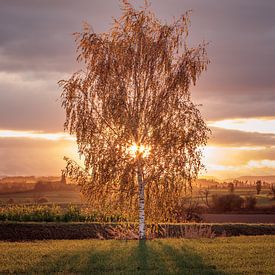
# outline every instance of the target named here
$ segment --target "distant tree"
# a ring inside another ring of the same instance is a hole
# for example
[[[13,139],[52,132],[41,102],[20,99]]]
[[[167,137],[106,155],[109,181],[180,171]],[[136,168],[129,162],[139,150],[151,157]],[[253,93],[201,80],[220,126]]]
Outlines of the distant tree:
[[[46,185],[43,183],[45,182],[39,181],[35,184],[34,189],[36,191],[46,191]]]
[[[118,208],[133,213],[139,212],[139,239],[145,239],[145,211],[152,214],[152,209],[166,211],[189,188],[203,166],[201,160],[201,148],[206,144],[209,131],[197,107],[190,99],[190,86],[195,83],[202,71],[206,70],[208,62],[204,43],[192,49],[187,46],[189,22],[189,13],[185,14],[171,24],[161,23],[148,8],[147,4],[138,11],[126,1],[122,2],[123,15],[118,19],[114,19],[113,26],[108,33],[96,34],[89,25],[85,23],[83,32],[75,34],[78,54],[77,60],[83,64],[84,69],[75,73],[69,79],[58,82],[63,88],[62,105],[66,111],[65,129],[76,136],[79,152],[84,159],[85,167],[82,168],[72,160],[67,159],[66,174],[81,186],[82,191],[95,207],[107,207]]]
[[[257,180],[256,183],[256,191],[259,196],[260,193],[262,188],[262,184],[261,180]]]
[[[244,208],[247,209],[251,210],[255,209],[256,204],[257,202],[256,197],[249,195],[251,196],[246,196],[244,199]]]
[[[235,186],[233,182],[229,182],[231,183],[228,183],[228,187],[229,193],[234,193],[235,187]]]
[[[234,194],[218,195],[217,196],[216,194],[212,196],[212,208],[216,210],[225,212],[228,211],[240,210],[242,207],[244,203],[244,199],[238,195]]]
[[[52,183],[50,182],[45,182],[39,181],[35,184],[34,189],[35,191],[39,191],[40,192],[45,191],[49,191],[54,189]]]
[[[62,185],[66,185],[67,183],[66,179],[66,175],[63,173],[62,172],[60,183]]]
[[[274,201],[275,199],[275,185],[273,182],[270,186],[271,193],[273,196]]]
[[[209,200],[210,191],[209,188],[207,188],[202,190],[201,189],[201,194],[202,194],[205,201],[206,206],[209,207],[210,207]]]

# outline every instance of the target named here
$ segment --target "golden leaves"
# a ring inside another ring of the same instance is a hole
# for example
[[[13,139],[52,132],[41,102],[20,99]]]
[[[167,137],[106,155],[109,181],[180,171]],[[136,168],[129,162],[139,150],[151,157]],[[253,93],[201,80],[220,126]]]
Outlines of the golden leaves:
[[[125,207],[132,211],[134,206],[128,203],[136,200],[137,186],[135,180],[136,162],[127,153],[127,148],[133,144],[147,144],[150,148],[150,153],[142,162],[147,195],[151,202],[149,207],[158,207],[160,202],[156,196],[156,192],[167,192],[171,197],[180,195],[197,175],[202,166],[200,147],[206,143],[209,131],[196,106],[190,101],[190,85],[196,81],[209,62],[206,53],[206,44],[202,43],[195,48],[188,48],[187,44],[189,21],[189,11],[171,24],[162,24],[149,9],[148,2],[141,10],[136,10],[125,0],[122,4],[122,16],[114,21],[113,27],[108,33],[96,34],[89,25],[85,24],[82,32],[75,34],[78,55],[77,60],[83,63],[83,70],[76,73],[69,79],[60,81],[60,85],[63,89],[62,96],[62,105],[66,112],[65,128],[76,135],[80,155],[84,158],[86,168],[85,173],[74,164],[68,160],[67,172],[82,186],[83,193],[91,200],[100,201],[102,205],[111,203],[121,208]]]

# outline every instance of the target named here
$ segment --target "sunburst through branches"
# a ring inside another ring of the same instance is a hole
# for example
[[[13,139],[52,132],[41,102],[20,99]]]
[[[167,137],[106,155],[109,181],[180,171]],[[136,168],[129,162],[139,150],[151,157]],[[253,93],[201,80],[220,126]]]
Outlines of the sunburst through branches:
[[[85,165],[84,170],[73,161],[67,160],[67,172],[81,187],[82,192],[95,208],[116,209],[139,218],[141,239],[145,237],[144,214],[151,220],[163,220],[173,216],[173,210],[182,198],[203,166],[201,159],[201,149],[207,142],[209,131],[197,107],[191,100],[190,87],[195,84],[199,76],[207,67],[208,61],[205,42],[195,47],[188,47],[189,12],[170,24],[159,21],[146,5],[137,11],[128,1],[124,0],[122,4],[122,17],[113,20],[113,25],[109,32],[98,34],[86,23],[82,32],[75,34],[78,55],[77,59],[84,68],[67,79],[59,82],[62,88],[62,105],[66,112],[65,129],[76,136],[79,153],[83,157]]]
[[[135,158],[140,155],[141,157],[145,158],[149,156],[150,152],[150,147],[145,145],[139,144],[141,145],[139,145],[135,143],[132,144],[132,145],[127,148],[127,153],[130,154],[131,157]]]

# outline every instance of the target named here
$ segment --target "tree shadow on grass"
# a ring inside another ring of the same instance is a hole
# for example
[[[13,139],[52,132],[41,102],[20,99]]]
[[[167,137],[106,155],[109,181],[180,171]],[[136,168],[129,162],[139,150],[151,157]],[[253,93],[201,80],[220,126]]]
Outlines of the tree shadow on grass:
[[[192,249],[187,247],[189,246],[177,248],[173,247],[165,242],[157,241],[158,245],[161,250],[159,254],[166,258],[167,268],[174,270],[174,273],[183,274],[211,274],[215,275],[219,274],[223,275],[227,274],[223,271],[218,270],[216,266],[205,263],[202,257],[191,250]]]
[[[92,241],[90,246],[89,243],[81,245],[74,249],[68,246],[67,249],[55,251],[48,251],[44,254],[42,256],[39,262],[32,266],[28,266],[27,269],[23,269],[19,266],[15,272],[23,273],[42,274],[62,273],[63,274],[96,274],[109,273],[113,274],[118,273],[123,273],[126,267],[124,262],[122,261],[123,255],[119,256],[118,254],[120,250],[120,244],[113,241],[100,241],[98,239],[96,244]]]
[[[117,274],[197,274],[227,274],[204,262],[201,256],[197,254],[190,248],[183,243],[182,245],[177,245],[177,242],[172,242],[168,240],[126,241],[112,240],[99,241],[84,242],[79,244],[78,241],[72,242],[66,246],[58,249],[58,243],[53,250],[43,254],[39,262],[34,266],[30,266],[24,270],[19,268],[17,272],[37,273],[52,274],[50,273],[79,274],[100,274],[104,273]]]
[[[135,264],[132,265],[134,271],[141,273],[147,273],[155,271],[159,269],[158,265],[156,265],[157,261],[156,262],[157,256],[153,252],[150,246],[146,245],[151,241],[141,240],[140,240],[137,245],[132,254],[132,260]]]
[[[173,246],[169,244],[169,241],[165,240],[156,240],[150,241],[139,241],[137,245],[132,254],[131,259],[127,259],[133,264],[131,264],[132,268],[131,272],[142,274],[210,274],[216,275],[219,274],[226,274],[225,272],[217,270],[216,266],[208,264],[204,262],[202,257],[187,247],[180,247],[180,249],[173,245]]]

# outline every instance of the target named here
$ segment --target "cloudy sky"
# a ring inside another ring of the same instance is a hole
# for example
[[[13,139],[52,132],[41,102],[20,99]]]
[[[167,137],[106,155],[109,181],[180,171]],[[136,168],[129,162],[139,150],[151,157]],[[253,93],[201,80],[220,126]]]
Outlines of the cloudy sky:
[[[192,88],[193,99],[197,103],[202,104],[201,111],[213,132],[208,146],[205,150],[206,175],[211,175],[222,178],[226,178],[243,175],[275,175],[275,0],[151,0],[152,8],[158,17],[168,22],[192,8],[190,44],[193,45],[204,40],[209,42],[208,52],[211,62],[208,70],[200,79],[197,86]],[[89,22],[97,33],[106,31],[111,27],[112,17],[120,16],[119,0],[0,0],[0,175],[58,175],[65,164],[62,159],[64,155],[77,157],[74,142],[63,133],[64,113],[60,106],[58,80],[66,78],[78,68],[75,60],[75,46],[72,33],[81,30],[83,20]],[[143,1],[133,0],[134,5],[140,6]]]

